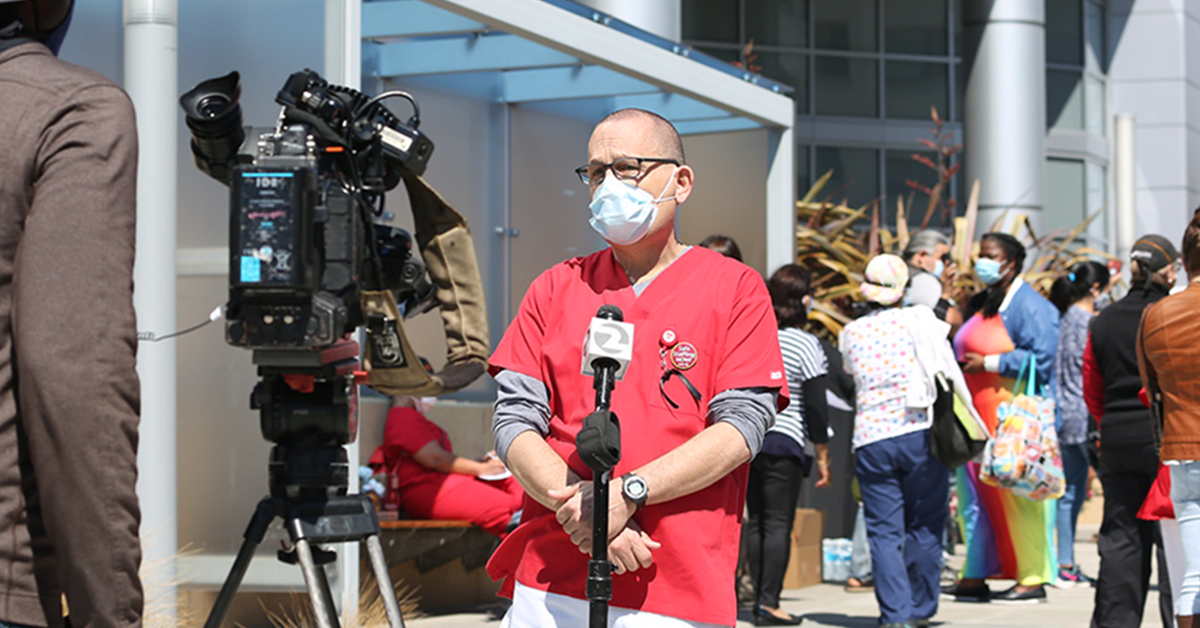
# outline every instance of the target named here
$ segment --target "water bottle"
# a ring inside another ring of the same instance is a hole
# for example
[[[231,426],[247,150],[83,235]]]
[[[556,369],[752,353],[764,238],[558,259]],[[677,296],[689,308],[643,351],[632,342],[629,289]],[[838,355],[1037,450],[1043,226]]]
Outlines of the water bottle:
[[[853,546],[851,539],[839,539],[838,566],[839,581],[844,582],[848,580],[850,575]]]
[[[822,579],[825,581],[834,581],[834,567],[836,558],[835,539],[826,538],[822,540]]]

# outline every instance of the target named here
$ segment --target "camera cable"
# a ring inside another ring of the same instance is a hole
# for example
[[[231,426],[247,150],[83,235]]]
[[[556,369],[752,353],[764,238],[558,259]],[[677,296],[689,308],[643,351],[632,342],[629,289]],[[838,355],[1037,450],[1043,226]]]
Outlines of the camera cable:
[[[201,328],[224,317],[224,306],[219,304],[210,314],[208,320],[182,330],[161,336],[157,336],[152,332],[138,332],[138,341],[156,342],[188,334]]]

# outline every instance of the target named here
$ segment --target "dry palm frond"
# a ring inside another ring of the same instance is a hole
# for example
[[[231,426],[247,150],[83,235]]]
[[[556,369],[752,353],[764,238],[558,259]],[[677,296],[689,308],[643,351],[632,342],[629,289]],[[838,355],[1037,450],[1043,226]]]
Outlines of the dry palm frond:
[[[144,594],[142,625],[146,628],[177,628],[178,626],[197,625],[200,619],[188,605],[179,603],[179,587],[187,582],[176,572],[179,559],[200,553],[197,548],[186,545],[169,556],[143,561],[139,569],[139,578],[143,584]],[[144,531],[141,536],[143,548],[154,549],[159,540],[160,535],[153,531]],[[66,603],[64,599],[64,611],[66,611]],[[149,553],[144,549],[143,554]]]
[[[894,234],[881,224],[879,199],[856,209],[830,200],[839,190],[820,201],[816,200],[833,174],[832,170],[825,173],[797,203],[797,235],[796,263],[811,271],[815,306],[809,316],[811,332],[833,339],[850,320],[862,299],[859,289],[866,263],[877,254],[902,252],[913,228],[909,223],[915,204],[897,199],[896,229]],[[1012,234],[1025,242],[1032,258],[1035,251],[1039,252],[1025,275],[1026,282],[1047,295],[1052,283],[1074,263],[1093,257],[1109,258],[1107,254],[1079,244],[1078,239],[1101,212],[1097,211],[1074,228],[1038,237],[1028,219],[1021,214],[1011,221]],[[918,142],[936,152],[937,162],[918,154],[912,157],[933,169],[939,180],[929,188],[909,181],[909,186],[929,196],[920,228],[926,229],[939,210],[949,217],[958,203],[946,195],[950,179],[957,173],[958,165],[950,162],[962,145],[948,145],[950,135],[943,132],[940,118],[932,111],[934,140],[923,139]],[[983,288],[974,275],[973,262],[978,256],[977,232],[979,217],[980,181],[973,181],[963,215],[945,223],[953,225],[952,256],[959,269],[954,286],[960,304]],[[997,231],[1008,222],[1010,212],[1007,208],[987,231]]]
[[[388,624],[385,607],[373,578],[363,578],[357,611],[342,619],[341,625],[347,628],[386,628]],[[277,611],[263,609],[272,626],[279,628],[310,628],[316,625],[310,601],[306,594],[297,593],[292,596],[291,608],[281,608]],[[418,605],[419,599],[414,588],[397,583],[394,588],[402,616],[407,620],[418,616]]]

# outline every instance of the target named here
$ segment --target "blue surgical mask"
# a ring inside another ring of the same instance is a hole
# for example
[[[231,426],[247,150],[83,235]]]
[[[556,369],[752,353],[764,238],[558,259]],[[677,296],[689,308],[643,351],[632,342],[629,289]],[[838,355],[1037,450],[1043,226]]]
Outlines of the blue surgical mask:
[[[597,189],[589,206],[592,214],[588,224],[607,241],[617,245],[627,245],[637,242],[647,234],[656,217],[659,203],[672,200],[676,197],[663,197],[670,185],[670,178],[667,185],[657,199],[641,188],[623,182],[615,176],[608,175]],[[672,178],[677,167],[672,172]]]
[[[975,265],[975,271],[977,276],[985,285],[990,286],[994,285],[1001,280],[1003,275],[1001,271],[1004,263],[988,258],[980,258]]]
[[[940,259],[935,261],[935,266],[932,272],[933,276],[940,278],[945,270],[945,263]]]

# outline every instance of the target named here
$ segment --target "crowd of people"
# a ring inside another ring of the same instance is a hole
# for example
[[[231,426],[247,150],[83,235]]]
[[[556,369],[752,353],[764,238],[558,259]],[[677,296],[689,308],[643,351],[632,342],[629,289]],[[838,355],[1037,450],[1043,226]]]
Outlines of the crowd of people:
[[[631,360],[611,399],[625,437],[609,486],[607,551],[612,565],[611,626],[731,626],[736,621],[738,569],[748,576],[755,625],[798,625],[803,619],[781,609],[780,598],[801,486],[815,472],[817,488],[854,489],[861,500],[858,527],[867,541],[855,560],[853,587],[875,591],[882,627],[929,626],[942,600],[1002,604],[1047,602],[1047,587],[1096,586],[1093,627],[1140,625],[1155,549],[1159,552],[1163,625],[1191,628],[1200,582],[1200,417],[1193,408],[1200,389],[1200,356],[1193,356],[1190,312],[1200,288],[1169,297],[1181,256],[1166,238],[1147,235],[1133,247],[1126,296],[1112,300],[1121,264],[1079,261],[1065,270],[1045,296],[1022,279],[1028,251],[1017,238],[1000,232],[981,236],[973,272],[982,288],[965,299],[948,237],[934,230],[914,233],[900,256],[878,255],[867,263],[860,286],[863,308],[832,343],[809,330],[814,278],[805,267],[788,263],[764,279],[742,263],[738,245],[723,235],[691,247],[677,240],[675,219],[696,181],[672,124],[649,111],[621,110],[599,122],[588,143],[588,163],[575,171],[591,192],[591,224],[610,247],[557,265],[535,280],[490,361],[499,394],[494,409],[495,452],[481,462],[457,457],[442,430],[422,417],[422,400],[401,401],[391,411],[381,461],[411,475],[401,486],[406,506],[417,516],[468,518],[502,539],[487,568],[513,602],[503,627],[580,626],[589,619],[585,584],[592,539],[593,472],[576,451],[575,437],[595,403],[591,377],[581,373],[581,343],[600,305],[617,305],[635,327]],[[997,486],[982,473],[986,458],[950,463],[938,452],[932,427],[953,398],[956,416],[995,436],[1021,394],[1055,409],[1043,423],[1057,435],[1063,497],[1047,499]],[[1094,469],[1104,489],[1105,508],[1098,546],[1102,565],[1095,581],[1081,571],[1074,555],[1075,527]],[[830,428],[852,432],[854,478],[831,477]],[[965,545],[964,562],[954,581],[942,586],[945,529],[952,515]],[[1199,217],[1184,236],[1182,257],[1200,284]],[[830,425],[830,403],[852,409],[853,425]],[[1008,589],[992,591],[990,580],[1015,581]]]

